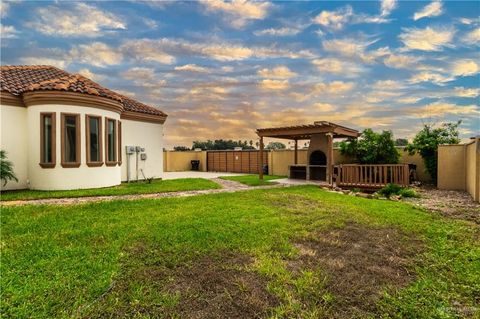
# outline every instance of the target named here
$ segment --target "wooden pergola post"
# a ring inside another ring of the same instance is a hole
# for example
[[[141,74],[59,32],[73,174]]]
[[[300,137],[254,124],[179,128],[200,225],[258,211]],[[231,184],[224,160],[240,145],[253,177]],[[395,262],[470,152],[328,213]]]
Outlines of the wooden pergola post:
[[[327,138],[327,162],[328,166],[327,167],[328,183],[332,185],[333,183],[333,177],[334,165],[333,160],[334,162],[333,155],[333,133],[328,133],[326,134]]]
[[[259,152],[260,152],[259,156],[260,160],[259,169],[259,179],[262,180],[263,180],[263,151],[264,147],[263,142],[263,136],[260,136],[259,147],[260,148]]]
[[[295,142],[294,145],[294,164],[297,165],[298,163],[298,140],[296,139],[293,141]]]

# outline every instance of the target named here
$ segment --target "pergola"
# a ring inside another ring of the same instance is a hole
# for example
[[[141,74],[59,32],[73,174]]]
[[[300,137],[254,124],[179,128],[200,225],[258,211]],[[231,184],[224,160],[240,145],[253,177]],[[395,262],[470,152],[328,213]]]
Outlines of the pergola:
[[[310,165],[313,166],[326,166],[326,177],[328,182],[332,183],[333,163],[333,138],[356,138],[360,135],[358,131],[353,129],[329,122],[325,121],[317,121],[313,124],[283,127],[257,129],[256,132],[260,140],[260,163],[263,163],[264,144],[263,139],[264,137],[293,140],[295,152],[294,155],[294,164],[298,165],[298,140],[310,140],[309,155],[314,151],[316,147],[319,149],[326,150],[326,165]],[[260,164],[259,171],[259,178],[263,180],[263,168]],[[305,165],[307,170],[309,169],[309,165]],[[312,145],[312,138],[314,139],[314,143]]]

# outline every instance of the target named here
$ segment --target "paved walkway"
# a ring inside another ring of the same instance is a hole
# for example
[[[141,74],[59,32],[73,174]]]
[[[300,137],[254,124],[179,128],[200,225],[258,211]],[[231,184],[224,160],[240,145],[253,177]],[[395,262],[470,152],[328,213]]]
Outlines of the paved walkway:
[[[288,187],[295,185],[280,184],[252,187],[233,181],[225,180],[217,178],[212,178],[213,181],[221,185],[221,189],[198,190],[192,191],[169,192],[145,194],[111,196],[99,196],[70,198],[56,198],[32,200],[8,201],[0,202],[0,207],[9,206],[36,205],[70,205],[94,202],[99,202],[117,200],[133,200],[153,198],[187,197],[205,194],[228,193],[257,189],[264,189]]]
[[[239,173],[217,172],[192,171],[181,171],[177,172],[164,172],[162,176],[162,180],[167,180],[185,178],[199,178],[212,179],[217,178],[221,176],[237,176],[246,175],[248,174]]]

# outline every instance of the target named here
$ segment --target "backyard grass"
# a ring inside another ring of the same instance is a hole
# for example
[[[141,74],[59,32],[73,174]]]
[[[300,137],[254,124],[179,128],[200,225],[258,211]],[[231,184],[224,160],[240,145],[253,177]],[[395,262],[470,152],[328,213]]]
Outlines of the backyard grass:
[[[99,196],[111,196],[156,193],[186,191],[212,189],[221,188],[218,184],[210,180],[199,178],[183,178],[185,179],[163,180],[153,180],[152,183],[144,182],[123,183],[118,186],[104,188],[55,191],[23,190],[2,191],[0,194],[0,201],[23,200],[57,198]]]
[[[263,181],[259,179],[258,175],[255,174],[251,175],[229,176],[221,176],[220,178],[222,179],[234,181],[247,185],[251,186],[272,185],[276,183],[271,181],[274,181],[272,180],[285,178],[285,176],[269,175],[264,175],[264,177]]]
[[[1,269],[1,313],[3,318],[96,318],[100,317],[171,318],[240,318],[263,317],[288,318],[350,318],[355,317],[382,318],[443,318],[476,317],[480,316],[480,234],[477,224],[447,219],[400,202],[366,199],[328,192],[312,185],[287,188],[204,195],[186,198],[145,199],[134,201],[117,201],[67,206],[23,206],[2,208]]]

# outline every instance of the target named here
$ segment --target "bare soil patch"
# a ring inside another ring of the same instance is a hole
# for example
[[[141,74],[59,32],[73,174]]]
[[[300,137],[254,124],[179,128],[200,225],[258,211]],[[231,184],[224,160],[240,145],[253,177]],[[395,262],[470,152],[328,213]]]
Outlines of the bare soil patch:
[[[407,237],[395,228],[374,228],[354,223],[348,223],[345,227],[324,232],[313,234],[310,238],[296,242],[295,245],[299,251],[298,259],[287,261],[287,267],[294,275],[305,269],[319,269],[321,273],[325,275],[326,289],[333,294],[334,300],[329,313],[330,318],[349,318],[379,315],[376,304],[385,289],[392,290],[403,287],[413,280],[415,276],[412,270],[414,256],[424,248],[421,241]]]
[[[169,292],[179,292],[181,296],[177,310],[181,318],[264,318],[274,306],[278,305],[278,299],[266,291],[267,281],[256,273],[248,270],[247,266],[252,262],[250,257],[243,255],[236,255],[230,254],[224,256],[220,259],[209,257],[204,258],[188,269],[184,269],[177,272],[175,280],[166,286]]]
[[[279,300],[267,291],[267,280],[259,274],[249,269],[252,259],[246,255],[227,252],[214,256],[203,257],[190,263],[180,263],[175,266],[162,261],[162,255],[152,256],[152,252],[158,252],[143,244],[131,248],[129,260],[134,260],[117,279],[104,295],[100,297],[93,313],[88,313],[87,318],[126,317],[182,318],[266,318],[273,308],[279,304]]]
[[[475,222],[475,223],[480,225],[480,203],[474,202],[471,196],[467,192],[447,190],[441,190],[431,187],[424,186],[414,189],[420,194],[421,198],[409,198],[405,200],[429,210],[437,212],[447,217],[457,219],[461,219]]]

